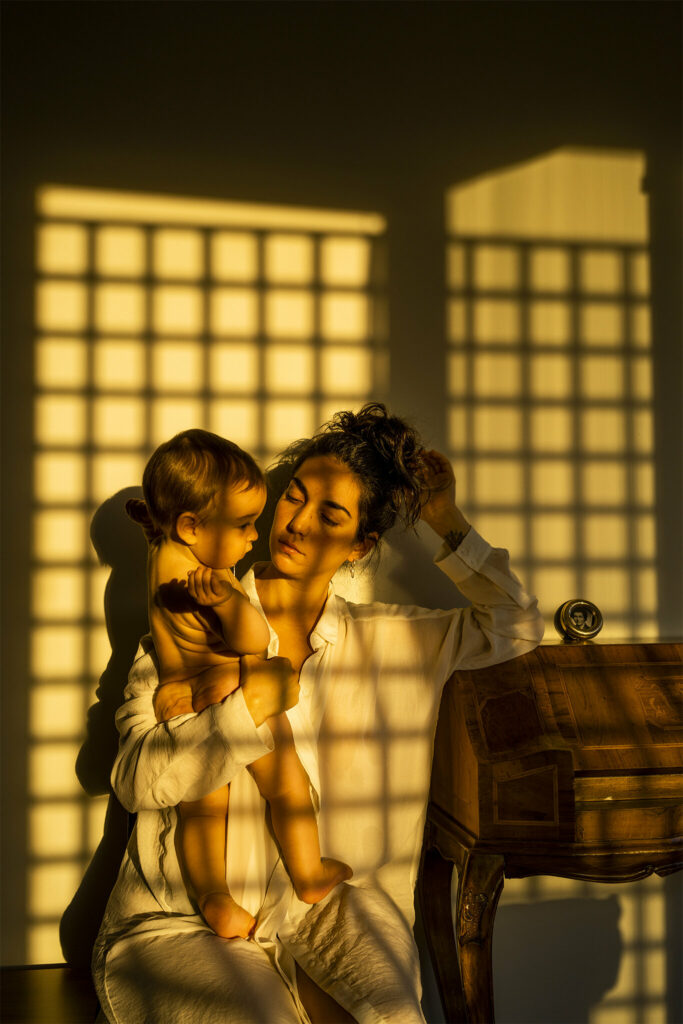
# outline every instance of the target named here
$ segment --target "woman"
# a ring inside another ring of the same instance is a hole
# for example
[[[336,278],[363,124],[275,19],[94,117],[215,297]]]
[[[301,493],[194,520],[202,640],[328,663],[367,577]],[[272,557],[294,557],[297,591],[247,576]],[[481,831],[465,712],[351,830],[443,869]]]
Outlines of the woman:
[[[539,644],[543,628],[536,604],[509,570],[507,552],[490,548],[467,523],[455,502],[455,481],[447,459],[421,448],[414,430],[372,403],[356,414],[342,413],[321,433],[288,449],[283,459],[291,466],[291,480],[276,507],[270,538],[271,562],[256,564],[241,582],[270,625],[269,662],[243,659],[241,688],[220,704],[157,726],[151,701],[158,678],[149,653],[137,660],[118,719],[121,743],[112,778],[119,800],[139,817],[100,932],[93,962],[102,1008],[111,1022],[229,1021],[238,1024],[294,1024],[300,1020],[378,1022],[423,1023],[417,953],[412,936],[413,896],[428,792],[433,738],[442,685],[455,669],[490,665],[527,652]],[[273,747],[265,717],[287,707],[298,754],[311,780],[323,853],[351,864],[355,875],[312,908],[298,902],[270,835],[259,793],[245,767]],[[399,513],[407,524],[421,516],[445,542],[435,561],[473,604],[468,608],[442,611],[392,605],[351,605],[334,595],[330,581],[339,568],[367,557]],[[230,781],[231,815],[227,847],[228,872],[235,898],[258,917],[253,941],[220,939],[207,928],[186,895],[174,847],[177,803],[197,798]],[[299,675],[299,698],[287,661]]]

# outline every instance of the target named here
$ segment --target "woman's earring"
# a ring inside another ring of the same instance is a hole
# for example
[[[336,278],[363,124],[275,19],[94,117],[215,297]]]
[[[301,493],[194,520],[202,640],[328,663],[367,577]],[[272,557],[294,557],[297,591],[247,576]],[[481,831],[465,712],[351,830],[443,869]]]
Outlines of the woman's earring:
[[[354,564],[353,560],[350,564],[350,575],[353,580],[355,576]]]

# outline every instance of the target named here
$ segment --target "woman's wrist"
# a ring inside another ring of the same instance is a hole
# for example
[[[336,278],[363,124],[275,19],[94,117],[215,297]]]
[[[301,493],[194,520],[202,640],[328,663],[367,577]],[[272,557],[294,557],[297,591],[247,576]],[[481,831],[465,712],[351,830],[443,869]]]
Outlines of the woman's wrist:
[[[453,505],[447,507],[432,515],[423,518],[428,524],[447,544],[454,552],[457,548],[469,531],[471,526],[457,506]]]

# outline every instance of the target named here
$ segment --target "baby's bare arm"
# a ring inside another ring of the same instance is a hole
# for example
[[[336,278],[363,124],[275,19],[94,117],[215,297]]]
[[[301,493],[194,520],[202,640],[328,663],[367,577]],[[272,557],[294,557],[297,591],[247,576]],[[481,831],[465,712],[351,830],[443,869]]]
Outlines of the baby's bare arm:
[[[264,618],[250,602],[247,596],[242,591],[234,575],[227,569],[216,570],[205,566],[201,566],[188,574],[188,592],[200,605],[212,608],[218,618],[225,644],[236,655],[257,654],[266,650],[269,642],[269,630]]]

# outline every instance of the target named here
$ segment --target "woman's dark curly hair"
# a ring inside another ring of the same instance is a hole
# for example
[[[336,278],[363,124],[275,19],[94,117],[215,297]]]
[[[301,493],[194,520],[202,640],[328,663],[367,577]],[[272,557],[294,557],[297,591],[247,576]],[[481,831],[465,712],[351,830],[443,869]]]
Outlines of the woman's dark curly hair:
[[[181,512],[191,512],[201,515],[209,511],[216,498],[225,487],[244,481],[247,486],[263,485],[263,475],[253,458],[234,443],[215,434],[201,429],[189,429],[178,434],[158,447],[149,459],[143,474],[143,499],[131,499],[125,504],[128,516],[142,527],[149,541],[171,532]]]
[[[288,466],[291,476],[309,458],[322,455],[332,456],[349,468],[361,484],[358,539],[363,540],[372,533],[380,537],[399,519],[407,527],[414,526],[420,516],[422,486],[419,479],[423,446],[416,430],[399,417],[390,415],[383,403],[369,401],[357,412],[340,411],[313,437],[295,442],[287,447],[278,459],[277,466]]]

